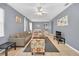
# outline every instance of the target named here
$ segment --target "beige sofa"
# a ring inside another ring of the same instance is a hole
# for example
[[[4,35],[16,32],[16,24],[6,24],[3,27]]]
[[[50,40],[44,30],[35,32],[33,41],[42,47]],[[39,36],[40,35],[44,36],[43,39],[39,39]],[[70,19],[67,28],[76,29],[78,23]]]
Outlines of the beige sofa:
[[[9,42],[16,42],[16,46],[25,46],[26,42],[27,44],[28,42],[31,38],[32,34],[31,36],[31,33],[25,32],[20,32],[22,33],[17,33],[13,35],[10,35],[9,40]]]

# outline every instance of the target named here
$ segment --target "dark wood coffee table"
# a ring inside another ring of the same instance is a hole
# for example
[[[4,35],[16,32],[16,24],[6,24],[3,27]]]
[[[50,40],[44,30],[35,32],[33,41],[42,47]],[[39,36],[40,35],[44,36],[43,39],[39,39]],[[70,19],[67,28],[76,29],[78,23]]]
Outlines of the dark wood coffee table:
[[[5,49],[5,56],[9,55],[8,54],[8,50],[10,46],[12,48],[13,46],[16,51],[16,42],[7,42],[5,43],[0,45],[0,49]]]

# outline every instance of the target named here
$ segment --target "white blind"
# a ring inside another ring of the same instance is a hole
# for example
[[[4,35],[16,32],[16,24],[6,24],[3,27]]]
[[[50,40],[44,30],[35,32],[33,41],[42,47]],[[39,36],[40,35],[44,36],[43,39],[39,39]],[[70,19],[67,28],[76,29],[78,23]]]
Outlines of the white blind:
[[[24,31],[28,30],[27,29],[27,22],[25,16],[24,18]]]
[[[32,33],[32,22],[29,22],[30,30]]]
[[[4,36],[4,11],[1,7],[0,10],[0,37]]]

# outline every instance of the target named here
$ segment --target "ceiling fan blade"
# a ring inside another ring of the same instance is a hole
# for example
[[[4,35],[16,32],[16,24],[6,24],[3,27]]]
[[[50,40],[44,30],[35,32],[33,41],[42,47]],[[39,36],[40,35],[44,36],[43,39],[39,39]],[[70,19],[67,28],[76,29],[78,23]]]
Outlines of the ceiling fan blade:
[[[39,5],[36,9],[36,13],[34,14],[41,16],[45,15],[46,14],[48,13],[44,10],[46,9],[44,9],[40,6]]]
[[[44,13],[48,13],[45,11],[41,12]]]

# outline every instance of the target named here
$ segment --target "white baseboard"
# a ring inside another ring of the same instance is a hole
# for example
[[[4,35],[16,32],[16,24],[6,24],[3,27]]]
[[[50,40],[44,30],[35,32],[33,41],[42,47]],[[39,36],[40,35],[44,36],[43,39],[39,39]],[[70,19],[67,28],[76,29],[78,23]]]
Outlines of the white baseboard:
[[[68,44],[65,45],[67,46],[76,52],[79,53],[79,51],[76,49],[72,47]]]

